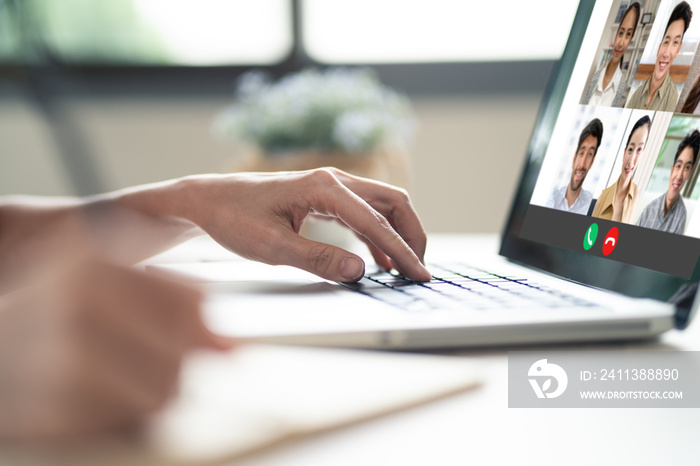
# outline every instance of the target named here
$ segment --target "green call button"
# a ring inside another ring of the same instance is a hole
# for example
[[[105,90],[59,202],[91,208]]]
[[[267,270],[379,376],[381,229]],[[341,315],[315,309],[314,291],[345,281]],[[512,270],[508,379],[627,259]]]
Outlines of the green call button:
[[[594,223],[590,225],[584,237],[583,242],[583,246],[585,250],[589,250],[594,245],[597,238],[598,232],[598,224]]]

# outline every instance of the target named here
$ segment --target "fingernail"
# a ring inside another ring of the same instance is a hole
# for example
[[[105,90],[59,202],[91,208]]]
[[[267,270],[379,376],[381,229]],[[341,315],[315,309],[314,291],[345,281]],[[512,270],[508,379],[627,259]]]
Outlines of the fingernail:
[[[361,278],[364,273],[364,263],[360,260],[356,258],[352,257],[346,257],[343,261],[341,266],[340,273],[344,280],[349,281],[356,281]]]

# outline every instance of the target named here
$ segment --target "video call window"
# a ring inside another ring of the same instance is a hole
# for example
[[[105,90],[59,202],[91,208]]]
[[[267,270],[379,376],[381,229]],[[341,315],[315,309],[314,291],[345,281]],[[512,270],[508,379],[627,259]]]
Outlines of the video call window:
[[[673,110],[680,104],[680,97],[694,95],[692,83],[687,86],[685,81],[696,74],[700,83],[700,70],[691,70],[696,54],[700,37],[700,20],[693,21],[693,9],[700,12],[700,1],[660,0],[628,1],[614,0],[608,13],[572,123],[564,140],[559,146],[551,144],[531,202],[549,208],[627,223],[634,223],[640,219],[642,210],[650,204],[649,195],[661,193],[657,179],[669,181],[672,174],[662,175],[663,166],[668,163],[668,147],[678,135],[665,132],[671,123],[671,111],[660,110],[655,107]],[[686,223],[679,220],[671,232],[684,234]],[[646,221],[639,226],[663,228],[657,223]],[[695,165],[694,157],[686,170],[691,176]],[[683,200],[683,195],[673,198]],[[668,215],[668,205],[663,214]]]
[[[531,203],[554,209],[680,234],[700,237],[700,210],[696,212],[695,206],[700,196],[696,163],[700,149],[700,116],[638,110],[578,106],[576,123],[558,160],[550,159],[558,165],[552,170],[556,175],[549,180],[543,179],[538,182]],[[588,157],[581,157],[581,149],[588,149],[591,143],[598,144],[596,153]],[[592,121],[600,136],[600,143],[590,134]],[[654,216],[652,210],[656,202],[659,206]],[[663,196],[666,204],[660,204]]]
[[[700,61],[696,60],[696,54],[700,40],[700,20],[692,21],[693,10],[699,11],[693,1],[666,0],[626,1],[616,0],[610,11],[580,101],[582,105],[610,106],[673,112],[693,113],[700,101]],[[693,93],[693,87],[698,84]]]
[[[641,2],[637,1],[633,2],[619,0],[614,2],[607,19],[605,27],[596,52],[596,57],[589,72],[586,86],[580,103],[586,105],[624,107],[633,78],[648,40],[653,18],[658,7],[659,0]]]
[[[531,203],[561,210],[632,224],[636,207],[646,184],[644,178],[648,177],[665,134],[664,122],[655,122],[656,112],[615,108],[601,108],[586,106],[578,106],[575,111],[575,122],[557,158],[551,152],[545,162],[549,167],[544,173],[549,172],[555,176],[542,175],[535,189]],[[600,145],[594,158],[585,163],[577,157],[581,142],[587,138],[591,122],[597,122],[602,130]],[[615,193],[620,193],[620,201],[615,199]],[[578,201],[580,207],[572,209]]]
[[[700,41],[700,22],[697,18],[693,22],[693,10],[698,11],[697,5],[692,5],[693,2],[661,1],[658,7],[647,44],[635,74],[626,104],[627,108],[645,108],[653,110],[674,112],[688,76]],[[652,96],[657,85],[662,87]]]
[[[648,180],[640,208],[636,216],[635,224],[644,227],[658,229],[672,233],[700,237],[700,212],[695,208],[700,195],[700,189],[697,185],[696,161],[700,147],[700,117],[695,116],[677,115],[671,120],[662,146]],[[663,208],[665,215],[661,214]]]
[[[700,122],[700,0],[613,0],[597,2],[554,129],[549,141],[530,203],[534,208],[527,213],[521,235],[526,239],[578,250],[649,268],[657,266],[668,272],[679,259],[675,252],[661,258],[644,244],[678,244],[677,252],[700,236],[699,182]],[[639,250],[625,249],[616,257],[584,243],[584,232],[595,223],[602,225],[608,233],[618,227],[613,236]],[[570,242],[561,242],[558,237],[573,234],[582,236]],[[700,243],[693,243],[693,250],[700,248]],[[690,273],[679,269],[678,276]]]

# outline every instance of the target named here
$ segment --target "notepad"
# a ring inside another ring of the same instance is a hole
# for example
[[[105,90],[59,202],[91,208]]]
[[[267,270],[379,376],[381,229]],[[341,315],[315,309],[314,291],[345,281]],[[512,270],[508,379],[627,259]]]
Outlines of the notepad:
[[[201,355],[189,362],[183,373],[183,382],[179,397],[154,420],[149,433],[148,453],[159,458],[193,463],[230,459],[280,442],[355,423],[433,400],[477,386],[481,380],[477,364],[469,358],[338,349],[248,345],[223,356]]]
[[[481,379],[478,363],[467,357],[383,352],[374,351],[248,344],[223,354],[206,352],[190,355],[183,368],[178,393],[168,405],[152,418],[141,437],[136,439],[89,443],[71,451],[40,453],[32,451],[31,464],[54,464],[58,461],[76,465],[88,465],[171,466],[214,464],[235,459],[287,441],[309,437],[316,433],[357,423],[461,392],[480,385]]]

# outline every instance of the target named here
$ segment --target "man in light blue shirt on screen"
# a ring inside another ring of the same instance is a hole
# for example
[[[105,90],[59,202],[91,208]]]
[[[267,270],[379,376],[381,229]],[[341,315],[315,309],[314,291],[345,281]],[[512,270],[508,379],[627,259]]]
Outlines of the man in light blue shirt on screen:
[[[681,192],[687,180],[691,177],[700,146],[700,131],[694,129],[691,133],[687,134],[678,146],[669,178],[669,186],[666,192],[650,203],[642,212],[637,222],[638,226],[654,229],[676,234],[683,234],[686,226],[687,211],[682,198]]]

